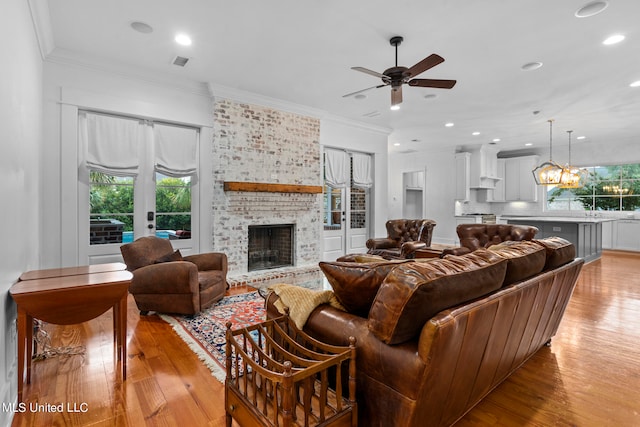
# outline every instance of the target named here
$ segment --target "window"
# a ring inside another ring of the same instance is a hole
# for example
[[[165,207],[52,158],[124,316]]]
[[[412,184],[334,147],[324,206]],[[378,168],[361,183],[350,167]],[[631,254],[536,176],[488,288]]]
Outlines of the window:
[[[95,171],[90,171],[90,245],[128,242],[132,241],[133,221],[133,195],[134,181],[133,177],[119,177]]]
[[[572,189],[564,189],[553,186],[547,187],[547,210],[591,211],[640,211],[640,164],[625,164],[623,165],[601,166],[587,167],[588,177],[583,187]]]
[[[191,238],[191,177],[180,177],[182,178],[169,177],[157,172],[156,177],[156,233],[159,237],[172,238]]]

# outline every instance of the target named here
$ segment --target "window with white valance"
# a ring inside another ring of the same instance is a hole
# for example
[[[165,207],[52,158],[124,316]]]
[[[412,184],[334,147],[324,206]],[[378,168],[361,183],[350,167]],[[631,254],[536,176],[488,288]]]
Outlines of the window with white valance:
[[[78,118],[79,142],[85,153],[85,164],[88,169],[110,175],[117,176],[137,176],[139,167],[139,157],[138,152],[143,136],[144,131],[140,120],[97,114],[81,111]]]
[[[325,175],[325,184],[333,188],[343,188],[348,186],[350,181],[349,160],[349,155],[345,151],[329,149],[324,149],[325,159],[324,169]]]
[[[196,174],[197,170],[197,152],[198,130],[191,128],[173,126],[161,124],[154,124],[155,162],[155,170],[167,176],[178,177],[191,176]]]
[[[371,155],[359,153],[352,153],[352,172],[353,186],[360,188],[369,188],[373,185],[372,174],[372,168]]]

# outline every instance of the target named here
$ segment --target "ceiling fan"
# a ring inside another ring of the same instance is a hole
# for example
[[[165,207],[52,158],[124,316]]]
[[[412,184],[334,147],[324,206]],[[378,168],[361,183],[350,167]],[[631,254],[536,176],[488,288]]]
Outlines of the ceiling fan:
[[[342,97],[347,97],[359,94],[366,91],[387,86],[391,86],[391,102],[392,108],[402,103],[402,85],[407,84],[411,86],[428,87],[446,89],[451,89],[456,84],[456,80],[426,79],[418,79],[414,77],[430,69],[443,62],[444,58],[436,54],[432,54],[422,60],[410,68],[398,66],[398,46],[403,42],[403,37],[399,36],[395,36],[390,39],[390,44],[395,47],[395,66],[387,69],[382,74],[363,67],[352,67],[351,69],[381,78],[383,83],[379,85],[371,87],[344,95]]]

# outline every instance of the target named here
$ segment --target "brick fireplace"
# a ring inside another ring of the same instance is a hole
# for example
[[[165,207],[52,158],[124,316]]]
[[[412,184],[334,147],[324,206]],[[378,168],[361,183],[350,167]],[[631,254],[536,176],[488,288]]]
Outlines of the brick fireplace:
[[[294,256],[294,235],[295,229],[293,224],[276,224],[274,225],[260,225],[248,227],[248,272],[283,267],[293,266]]]
[[[320,121],[315,118],[225,99],[216,99],[214,107],[213,154],[213,170],[214,180],[212,214],[212,234],[214,250],[227,253],[230,275],[249,272],[249,228],[285,224],[290,226],[295,237],[291,265],[296,266],[316,265],[320,258],[320,248],[322,232],[322,195],[317,192],[306,192],[307,187],[321,188],[322,180],[319,139]],[[225,183],[258,183],[260,186],[239,189],[228,185],[225,191]]]

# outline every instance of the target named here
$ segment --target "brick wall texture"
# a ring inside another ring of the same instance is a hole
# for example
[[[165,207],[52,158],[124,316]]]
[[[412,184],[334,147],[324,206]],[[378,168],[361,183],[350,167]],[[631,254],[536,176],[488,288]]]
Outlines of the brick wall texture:
[[[319,140],[321,123],[318,119],[259,106],[218,98],[214,104],[214,125],[212,146],[213,162],[213,179],[212,234],[214,250],[224,252],[228,255],[230,275],[247,272],[248,254],[248,225],[295,224],[295,266],[315,264],[320,260],[320,244],[322,236],[322,194],[243,192],[224,192],[223,181],[230,181],[314,185],[322,185],[321,161]]]

